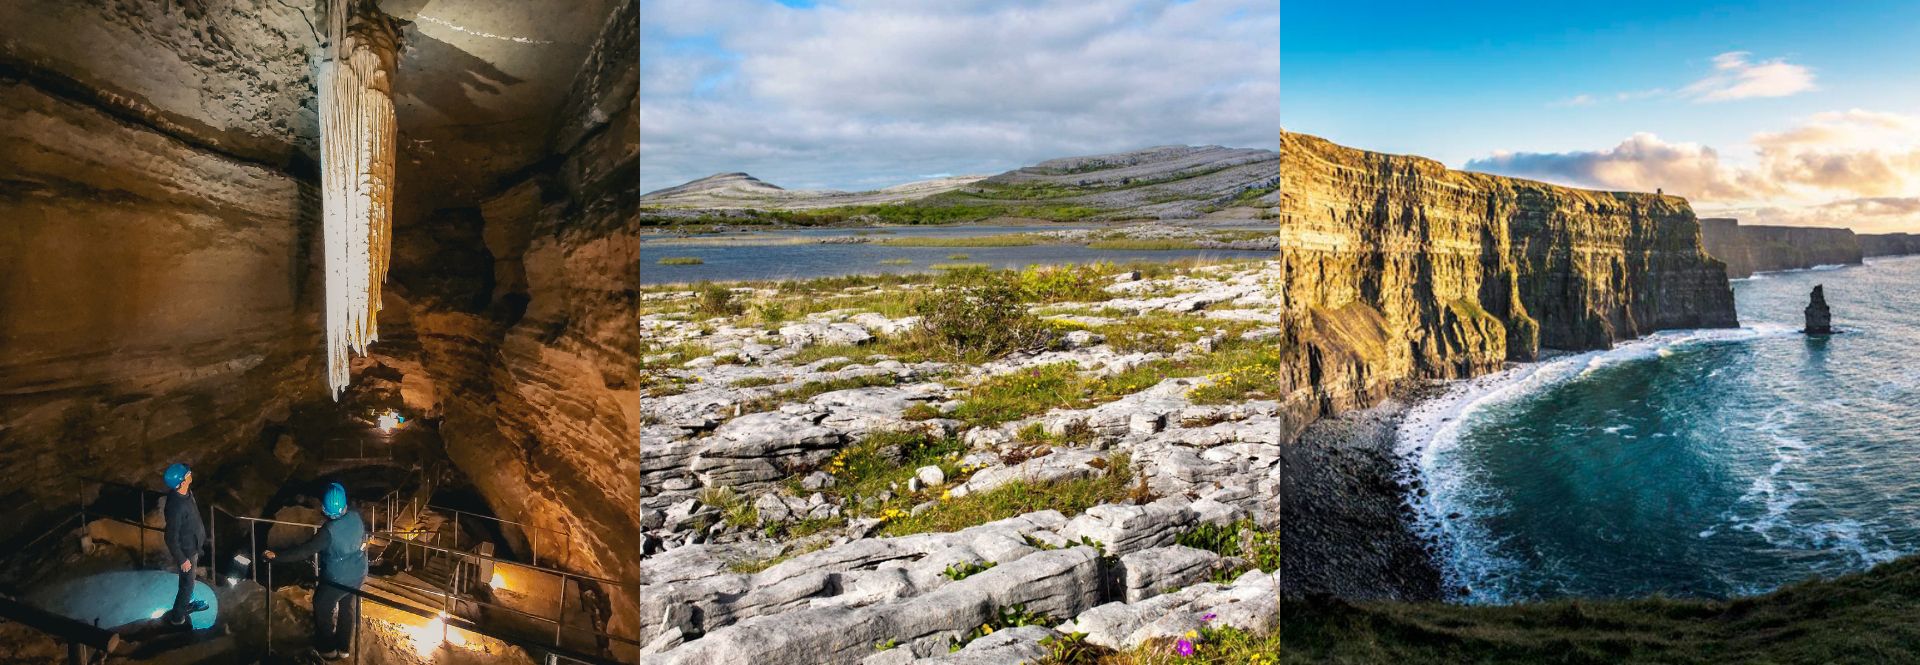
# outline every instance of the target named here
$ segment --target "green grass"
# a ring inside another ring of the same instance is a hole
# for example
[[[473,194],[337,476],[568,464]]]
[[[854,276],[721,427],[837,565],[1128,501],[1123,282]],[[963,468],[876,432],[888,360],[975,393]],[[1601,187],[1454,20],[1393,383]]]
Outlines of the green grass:
[[[1750,663],[1920,663],[1920,559],[1911,555],[1857,574],[1798,583],[1765,595],[1722,601],[1649,598],[1630,600],[1564,600],[1500,606],[1465,606],[1440,603],[1349,602],[1328,598],[1281,601],[1283,656],[1288,663],[1469,663],[1497,665],[1532,663],[1658,663],[1669,664]]]
[[[1123,454],[1104,460],[1109,473],[1096,477],[1041,483],[1017,480],[990,491],[944,500],[919,515],[903,515],[889,520],[879,532],[886,537],[928,532],[950,532],[1035,511],[1053,509],[1069,517],[1075,516],[1096,505],[1119,502],[1136,495],[1129,459]]]
[[[1087,246],[1092,249],[1115,250],[1180,250],[1201,249],[1201,245],[1189,240],[1165,239],[1140,239],[1119,238],[1091,241]]]
[[[953,416],[974,426],[988,426],[1037,415],[1056,408],[1087,408],[1150,388],[1168,378],[1215,376],[1214,384],[1195,388],[1188,397],[1198,403],[1221,403],[1261,397],[1277,389],[1279,365],[1284,349],[1268,344],[1237,342],[1225,343],[1219,351],[1179,360],[1162,360],[1145,363],[1105,378],[1079,372],[1073,363],[1048,364],[990,378],[972,387]]]
[[[795,388],[779,392],[769,396],[743,403],[740,405],[741,413],[753,413],[771,410],[781,404],[802,402],[824,393],[859,388],[889,386],[895,385],[899,380],[892,374],[875,374],[828,380],[809,381]]]
[[[1134,649],[1118,653],[1104,652],[1089,660],[1078,661],[1100,665],[1276,665],[1281,657],[1282,632],[1278,629],[1257,633],[1228,626],[1203,628],[1178,638],[1158,638],[1147,640]],[[1186,639],[1192,644],[1193,652],[1191,656],[1178,655],[1176,648],[1180,639]],[[1406,665],[1422,665],[1428,662],[1454,663],[1470,661],[1413,661]],[[1041,660],[1041,664],[1066,662],[1062,660]],[[1370,663],[1387,661],[1365,661]]]
[[[944,270],[948,271],[959,270],[968,270],[985,269],[989,267],[987,264],[977,263],[938,263],[928,266],[934,270]]]
[[[913,259],[898,258],[896,259],[884,259],[878,262],[883,265],[910,265],[914,263]]]
[[[963,253],[954,253],[948,255],[947,258],[954,261],[964,261],[970,259],[970,255]]]
[[[747,574],[758,573],[777,564],[801,555],[824,549],[832,543],[826,540],[820,540],[801,546],[790,548],[775,556],[759,559],[735,561],[728,564],[728,571],[736,573]]]
[[[709,355],[713,352],[706,344],[699,342],[681,342],[672,344],[653,344],[643,349],[642,357],[671,354],[670,358],[652,363],[642,363],[642,370],[674,367],[682,367],[688,361]]]
[[[782,383],[783,381],[777,378],[771,377],[749,377],[733,381],[731,385],[735,387],[747,388],[754,387],[759,387]]]
[[[704,264],[704,260],[697,257],[663,257],[656,262],[660,265],[700,265]]]
[[[1052,242],[1049,238],[1032,234],[1004,234],[1000,235],[949,237],[907,237],[883,239],[873,244],[898,247],[1003,247],[1028,246]]]
[[[1210,382],[1189,392],[1188,397],[1197,404],[1216,404],[1238,402],[1247,400],[1276,397],[1281,375],[1288,367],[1291,354],[1277,345],[1254,345],[1219,354],[1211,354],[1214,358],[1209,376]]]
[[[1280,543],[1278,530],[1264,531],[1257,529],[1252,519],[1243,519],[1226,525],[1203,524],[1178,536],[1175,544],[1211,551],[1224,557],[1241,557],[1248,560],[1251,568],[1270,573],[1277,571],[1280,564]]]
[[[916,503],[933,498],[934,494],[925,490],[918,496],[908,495],[903,488],[919,467],[933,465],[942,467],[950,483],[958,481],[961,469],[951,460],[967,447],[956,438],[934,437],[924,433],[879,431],[871,433],[857,444],[843,448],[821,468],[834,476],[835,486],[819,491],[856,505],[864,498],[878,495],[890,489],[900,496],[875,510],[875,514],[884,513],[889,507],[901,510]],[[789,487],[797,496],[803,492],[794,480]]]

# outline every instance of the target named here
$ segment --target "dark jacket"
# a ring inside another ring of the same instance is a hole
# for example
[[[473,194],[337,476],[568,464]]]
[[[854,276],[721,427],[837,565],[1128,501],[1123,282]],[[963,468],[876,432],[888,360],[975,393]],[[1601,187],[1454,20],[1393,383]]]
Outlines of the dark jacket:
[[[197,504],[191,493],[185,494],[170,491],[165,498],[164,513],[166,525],[164,539],[171,557],[170,566],[177,568],[179,562],[194,559],[206,543],[206,531],[197,509]]]
[[[340,517],[329,520],[319,528],[312,538],[305,542],[277,553],[280,559],[296,559],[318,554],[323,580],[357,589],[364,581],[369,567],[363,547],[367,535],[364,524],[357,510],[349,510]]]

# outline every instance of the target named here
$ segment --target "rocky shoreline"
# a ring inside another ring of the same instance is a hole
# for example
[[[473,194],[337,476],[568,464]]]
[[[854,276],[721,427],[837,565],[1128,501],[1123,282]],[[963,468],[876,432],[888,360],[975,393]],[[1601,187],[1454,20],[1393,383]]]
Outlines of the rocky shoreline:
[[[1376,406],[1324,418],[1307,427],[1296,441],[1281,448],[1282,541],[1288,558],[1280,578],[1281,594],[1289,600],[1324,594],[1348,600],[1436,601],[1445,598],[1442,578],[1427,544],[1413,531],[1414,515],[1406,500],[1407,493],[1421,490],[1403,483],[1395,447],[1398,430],[1411,406],[1440,392],[1435,386],[1405,388]]]
[[[948,282],[914,276],[642,292],[642,466],[642,640],[651,663],[1028,662],[1057,649],[1164,650],[1183,635],[1277,652],[1281,409],[1265,380],[1280,336],[1277,263],[1249,262],[1133,270],[1094,266],[983,274],[976,279],[1011,280],[1028,298],[1025,314],[1050,331],[1047,344],[991,358],[952,358],[924,350],[931,325],[903,303],[951,297]]]

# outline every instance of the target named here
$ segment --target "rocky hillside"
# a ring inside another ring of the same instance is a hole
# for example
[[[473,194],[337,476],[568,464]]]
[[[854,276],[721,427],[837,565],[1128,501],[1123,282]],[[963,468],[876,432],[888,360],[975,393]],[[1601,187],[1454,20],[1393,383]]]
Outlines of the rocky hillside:
[[[1056,220],[1105,219],[1186,219],[1214,216],[1250,219],[1277,202],[1277,154],[1270,150],[1218,147],[1164,146],[1113,154],[1055,159],[990,177],[966,176],[917,182],[869,192],[787,191],[743,173],[719,174],[642,196],[644,220],[654,223],[703,220],[751,221],[757,218],[806,222],[866,221],[943,222],[974,221],[997,217],[1023,217]],[[807,212],[802,215],[754,215],[748,211]]]
[[[744,173],[735,172],[715,175],[646,194],[641,199],[643,205],[665,208],[691,210],[802,210],[847,206],[901,203],[955,190],[979,180],[984,176],[963,176],[926,180],[866,192],[845,192],[829,190],[787,190]]]
[[[1864,256],[1883,256],[1920,254],[1920,234],[1906,233],[1892,233],[1888,234],[1860,234],[1858,237]]]
[[[1403,378],[1460,378],[1497,368],[1503,361],[1532,359],[1542,349],[1599,349],[1661,328],[1733,327],[1737,321],[1723,265],[1700,250],[1698,222],[1684,198],[1646,194],[1586,191],[1509,178],[1449,170],[1433,160],[1355,150],[1307,135],[1282,133],[1279,201],[1283,310],[1290,339],[1296,341],[1298,360],[1283,380],[1289,439],[1318,415],[1375,403]]]
[[[1802,269],[1823,265],[1857,265],[1861,263],[1863,252],[1861,242],[1851,230],[1840,228],[1824,228],[1741,225],[1734,218],[1707,218],[1701,220],[1701,244],[1710,256],[1725,262],[1729,279],[1746,278],[1757,272]]]

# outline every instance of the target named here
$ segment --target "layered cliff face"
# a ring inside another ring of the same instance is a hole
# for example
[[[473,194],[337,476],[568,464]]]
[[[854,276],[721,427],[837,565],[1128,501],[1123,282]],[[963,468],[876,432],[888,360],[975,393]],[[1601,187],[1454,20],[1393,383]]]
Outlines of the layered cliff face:
[[[1542,348],[1577,350],[1601,348],[1663,328],[1736,326],[1732,295],[1721,263],[1701,252],[1698,222],[1684,199],[1667,196],[1586,191],[1503,177],[1455,171],[1427,159],[1373,153],[1339,146],[1312,136],[1282,133],[1280,170],[1281,296],[1298,361],[1285,377],[1290,438],[1316,416],[1374,403],[1401,379],[1456,378],[1489,371],[1507,360],[1532,360]]]
[[[1757,272],[1802,269],[1823,265],[1859,265],[1863,255],[1861,242],[1851,230],[1840,228],[1824,228],[1740,225],[1737,220],[1729,218],[1701,218],[1701,244],[1708,255],[1725,262],[1729,279],[1746,278]]]
[[[1887,256],[1920,254],[1920,234],[1904,233],[1892,233],[1888,234],[1862,234],[1858,236],[1864,256]]]

